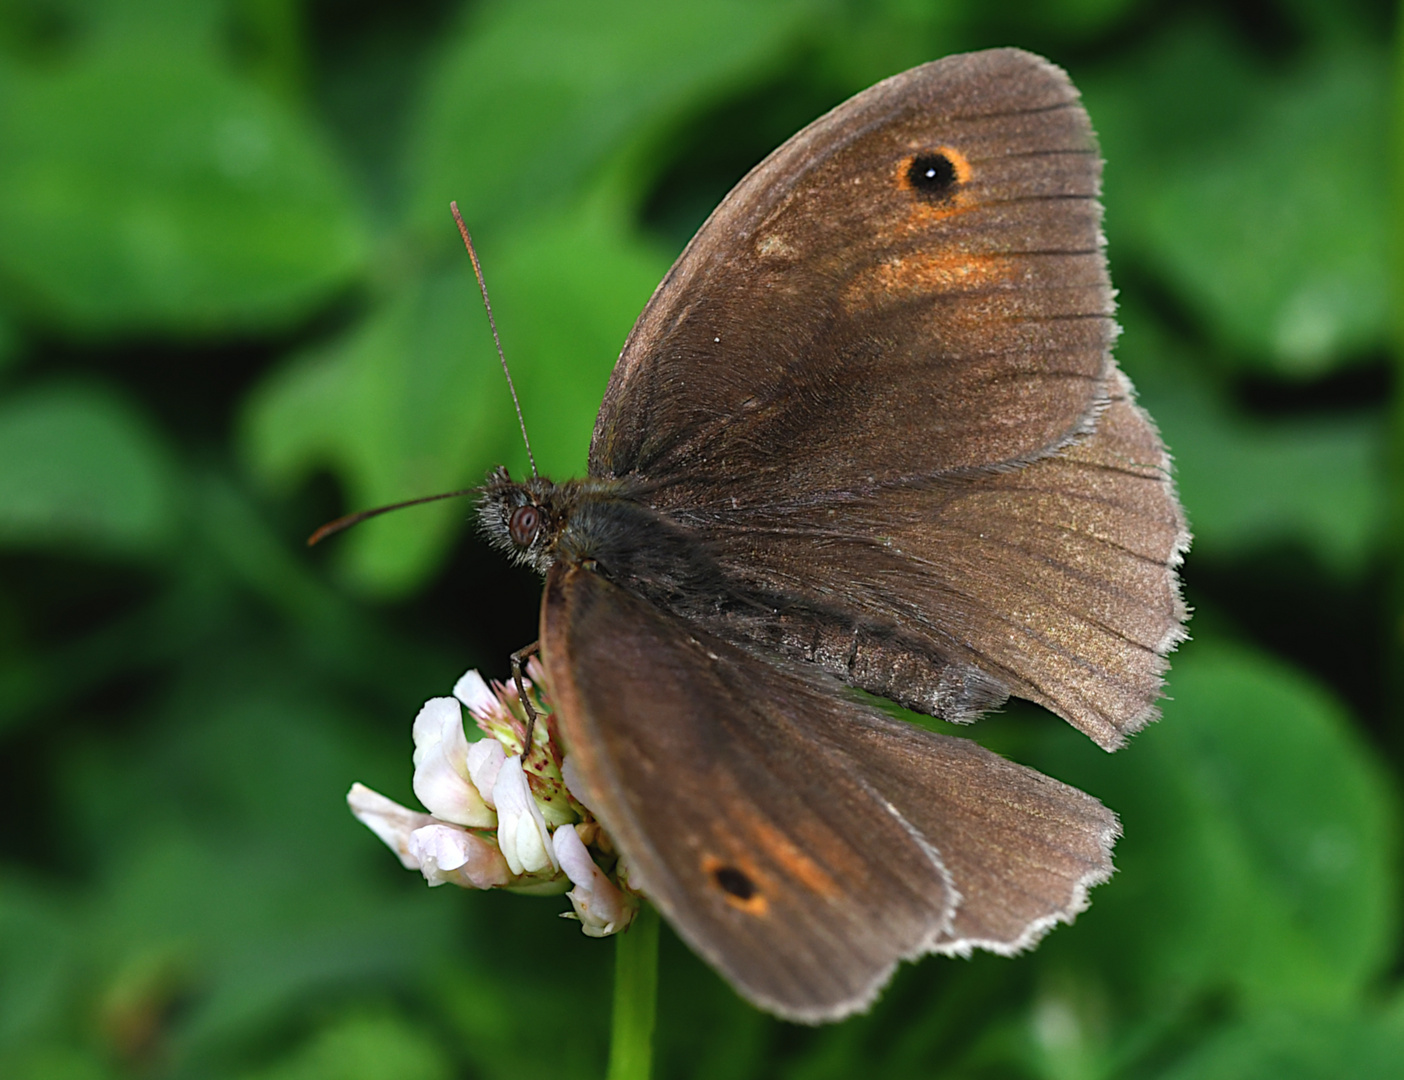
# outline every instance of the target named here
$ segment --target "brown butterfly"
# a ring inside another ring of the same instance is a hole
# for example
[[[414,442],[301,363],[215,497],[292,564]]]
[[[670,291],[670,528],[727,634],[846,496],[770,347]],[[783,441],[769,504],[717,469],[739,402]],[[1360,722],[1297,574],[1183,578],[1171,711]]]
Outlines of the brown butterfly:
[[[1189,539],[1164,446],[1109,354],[1117,332],[1100,228],[1098,147],[1075,89],[1061,70],[1027,52],[1005,49],[945,58],[877,84],[796,134],[735,187],[676,261],[628,337],[599,411],[585,480],[515,482],[499,469],[483,489],[480,520],[495,544],[545,575],[540,642],[566,746],[590,804],[631,863],[631,872],[685,940],[756,1004],[797,1021],[833,1020],[866,1006],[903,958],[983,949],[1012,954],[1085,907],[1088,888],[1108,878],[1118,819],[1094,798],[965,741],[896,721],[851,694],[852,686],[948,721],[969,722],[1014,694],[1050,708],[1111,751],[1155,716],[1167,654],[1185,635],[1176,569]]]

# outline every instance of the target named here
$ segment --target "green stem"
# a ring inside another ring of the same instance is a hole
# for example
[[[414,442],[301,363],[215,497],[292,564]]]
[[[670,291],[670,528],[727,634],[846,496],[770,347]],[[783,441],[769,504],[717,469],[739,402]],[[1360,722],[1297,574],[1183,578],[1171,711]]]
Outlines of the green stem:
[[[611,1046],[607,1080],[650,1080],[652,1060],[652,1041],[656,1014],[658,959],[659,918],[656,910],[645,901],[629,930],[616,937],[616,961]]]

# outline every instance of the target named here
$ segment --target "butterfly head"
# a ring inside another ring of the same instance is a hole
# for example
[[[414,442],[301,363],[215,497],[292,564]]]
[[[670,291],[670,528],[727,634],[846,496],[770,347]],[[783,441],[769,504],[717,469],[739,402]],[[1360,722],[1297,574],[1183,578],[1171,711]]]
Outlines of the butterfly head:
[[[491,473],[482,489],[478,507],[480,526],[491,544],[508,555],[516,564],[529,566],[544,575],[554,561],[553,548],[565,516],[560,497],[562,488],[544,477],[532,477],[523,481],[513,481],[504,467],[499,467]]]

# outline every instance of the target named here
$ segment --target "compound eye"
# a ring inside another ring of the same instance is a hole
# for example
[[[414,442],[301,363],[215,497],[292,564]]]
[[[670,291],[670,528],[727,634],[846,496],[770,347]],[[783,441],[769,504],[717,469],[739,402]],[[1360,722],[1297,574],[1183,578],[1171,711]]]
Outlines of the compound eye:
[[[530,546],[536,537],[541,525],[542,517],[540,510],[534,506],[519,506],[511,513],[508,524],[509,534],[514,543],[523,548]]]

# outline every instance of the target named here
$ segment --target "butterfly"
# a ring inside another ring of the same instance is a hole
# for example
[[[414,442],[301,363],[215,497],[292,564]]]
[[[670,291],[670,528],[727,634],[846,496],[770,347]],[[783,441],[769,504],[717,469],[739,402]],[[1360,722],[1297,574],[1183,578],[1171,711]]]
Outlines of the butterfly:
[[[583,480],[513,479],[499,468],[481,490],[479,521],[494,545],[545,575],[539,643],[579,793],[629,860],[631,874],[683,938],[754,1004],[808,1023],[836,1019],[869,1005],[899,961],[928,953],[1018,952],[1086,906],[1088,889],[1108,878],[1119,821],[1097,799],[964,740],[895,720],[854,690],[954,723],[971,722],[1012,695],[1044,705],[1111,751],[1155,716],[1168,654],[1186,634],[1176,569],[1190,541],[1165,447],[1110,353],[1117,330],[1103,246],[1099,148],[1076,90],[1062,70],[1024,51],[1001,49],[939,59],[873,86],[799,132],[746,176],[715,210],[664,278],[627,339],[603,398]]]

